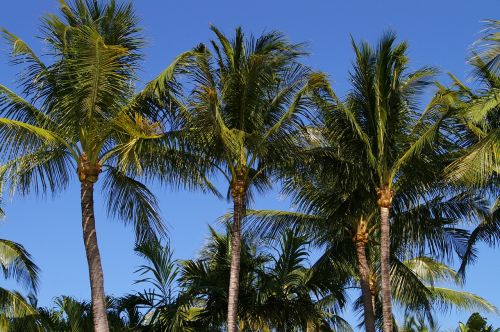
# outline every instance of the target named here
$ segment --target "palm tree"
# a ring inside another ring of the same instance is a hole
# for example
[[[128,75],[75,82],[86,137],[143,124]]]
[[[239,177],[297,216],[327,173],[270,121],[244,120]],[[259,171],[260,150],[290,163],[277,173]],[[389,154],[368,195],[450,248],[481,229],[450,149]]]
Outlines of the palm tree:
[[[289,227],[300,227],[302,234],[308,234],[320,248],[326,248],[324,261],[337,271],[345,270],[355,276],[355,285],[360,285],[364,316],[364,324],[367,331],[375,331],[376,303],[378,292],[376,273],[378,269],[379,256],[374,252],[378,247],[378,225],[381,216],[373,197],[377,191],[363,180],[367,174],[363,164],[357,159],[352,159],[355,149],[349,150],[353,145],[345,143],[355,140],[349,134],[349,122],[337,109],[342,106],[338,100],[334,104],[326,103],[327,99],[319,97],[313,101],[320,106],[320,113],[316,120],[316,127],[308,127],[303,142],[304,148],[293,166],[285,172],[285,184],[283,193],[290,196],[296,212],[249,210],[249,217],[258,222],[251,225],[256,232],[271,236]],[[399,178],[398,189],[394,196],[392,207],[393,238],[392,251],[404,249],[405,254],[422,255],[430,252],[435,257],[447,260],[455,252],[460,256],[464,255],[463,244],[471,235],[459,226],[464,221],[479,221],[487,214],[485,202],[481,195],[444,185],[441,176],[451,157],[444,155],[434,159],[432,173],[427,171],[425,181],[408,176]],[[402,257],[391,255],[394,263]],[[338,138],[342,129],[344,133],[343,139]],[[423,186],[426,190],[420,191]]]
[[[353,88],[348,98],[348,114],[352,115],[352,126],[361,141],[365,143],[363,154],[372,172],[372,178],[377,190],[377,203],[380,209],[381,227],[380,240],[381,286],[384,323],[383,328],[384,332],[392,332],[392,311],[390,277],[390,230],[389,217],[395,190],[406,169],[416,175],[420,170],[416,166],[433,167],[430,163],[425,165],[426,160],[420,157],[422,147],[432,139],[437,130],[432,126],[428,131],[423,132],[418,124],[424,121],[418,120],[417,97],[420,91],[429,83],[428,78],[435,74],[432,68],[424,68],[414,72],[408,72],[407,43],[395,44],[396,36],[388,32],[380,41],[375,51],[366,42],[358,46],[353,44],[356,56],[354,69],[351,75],[353,82]],[[418,163],[411,163],[417,158],[421,158]]]
[[[12,192],[17,191],[25,194],[32,190],[36,192],[60,191],[66,188],[75,169],[81,185],[81,199],[83,235],[88,264],[92,298],[92,307],[95,332],[108,332],[103,274],[95,227],[94,206],[94,187],[103,172],[104,178],[103,187],[108,204],[108,213],[134,225],[139,239],[152,237],[163,232],[157,201],[147,187],[134,177],[142,171],[150,171],[156,164],[150,161],[158,158],[157,149],[165,145],[172,146],[172,135],[150,119],[175,93],[175,83],[172,78],[178,67],[189,55],[184,54],[136,95],[134,89],[143,41],[132,4],[120,4],[113,0],[108,3],[86,0],[74,0],[71,4],[61,1],[60,16],[48,15],[43,20],[42,31],[51,61],[48,65],[23,41],[4,29],[3,35],[11,45],[14,64],[28,64],[20,82],[23,94],[19,95],[0,84],[0,111],[4,117],[0,119],[1,150],[3,157],[9,159],[1,170],[3,180],[9,183]],[[163,175],[165,180],[180,181],[182,168],[170,167],[171,173]],[[178,162],[178,152],[170,158],[164,157],[163,163]]]
[[[428,66],[412,72],[408,69],[407,44],[403,42],[396,45],[396,37],[394,33],[386,33],[380,40],[375,50],[365,42],[357,44],[353,41],[353,46],[356,58],[350,76],[352,87],[344,103],[340,102],[331,89],[327,88],[321,97],[321,103],[331,111],[337,113],[332,118],[341,118],[336,124],[347,123],[347,127],[338,127],[336,132],[332,131],[330,139],[336,139],[343,143],[344,154],[355,153],[361,173],[355,172],[354,167],[349,175],[357,181],[363,181],[370,185],[369,192],[376,192],[377,202],[380,212],[381,291],[383,300],[384,332],[392,332],[392,313],[390,275],[390,213],[395,193],[403,182],[413,181],[414,187],[413,200],[428,189],[425,184],[429,177],[434,177],[433,170],[436,160],[436,155],[445,150],[435,148],[432,143],[437,139],[441,122],[445,117],[430,108],[420,116],[418,98],[436,71]]]
[[[341,274],[333,279],[330,271],[317,268],[315,264],[309,265],[308,241],[293,230],[287,230],[267,245],[257,245],[258,242],[246,232],[242,239],[242,259],[240,284],[242,290],[239,310],[240,316],[239,331],[334,331],[336,327],[341,330],[350,330],[349,325],[337,315],[346,302]],[[198,259],[182,262],[181,280],[187,296],[192,297],[193,305],[198,306],[199,310],[196,319],[203,331],[219,331],[225,321],[225,306],[227,302],[227,285],[229,281],[227,275],[231,263],[229,236],[216,233],[211,229],[211,237]]]
[[[178,262],[173,259],[173,252],[169,244],[163,245],[158,241],[153,240],[138,245],[135,250],[138,255],[145,260],[145,263],[139,267],[136,271],[141,277],[135,284],[148,285],[149,288],[136,294],[132,294],[123,298],[123,303],[127,303],[130,307],[140,311],[144,309],[146,310],[139,323],[148,331],[194,331],[193,326],[196,319],[196,309],[190,307],[190,298],[184,295],[179,285],[179,269]]]
[[[463,257],[460,272],[464,275],[466,266],[475,259],[474,249],[475,245],[479,240],[494,246],[500,237],[500,194],[498,183],[500,164],[500,79],[499,54],[500,40],[499,36],[500,22],[495,20],[488,20],[484,35],[476,44],[469,61],[473,68],[474,88],[468,86],[452,75],[453,85],[449,88],[440,85],[440,94],[442,94],[441,105],[443,112],[450,112],[454,121],[455,131],[453,137],[457,139],[457,144],[461,149],[456,152],[457,158],[450,164],[446,170],[447,179],[455,184],[483,190],[485,196],[489,197],[492,206],[488,215],[484,217],[482,223],[476,227],[472,234]]]
[[[7,332],[94,332],[91,303],[87,301],[83,301],[67,296],[60,296],[55,298],[51,307],[41,307],[36,309],[36,315],[32,317],[26,317],[13,321]],[[128,303],[126,298],[111,298],[107,297],[107,312],[110,330],[114,332],[135,332],[144,331],[144,327],[140,323],[142,320],[142,315],[135,306],[127,307]],[[33,307],[36,307],[36,303],[32,303]]]
[[[431,324],[429,326],[426,322],[422,317],[418,317],[407,315],[405,315],[404,320],[401,326],[398,326],[398,331],[403,332],[438,332],[440,331],[439,327],[437,327]]]
[[[301,213],[288,214],[288,218],[299,220],[307,213],[310,226],[309,230],[319,235],[323,245],[339,238],[350,239],[350,244],[342,248],[355,252],[363,295],[365,326],[368,331],[375,331],[373,307],[371,299],[369,261],[366,254],[369,233],[374,231],[380,217],[380,237],[382,288],[384,303],[385,331],[391,330],[392,322],[389,270],[389,208],[401,212],[425,202],[445,200],[446,195],[453,196],[441,178],[443,168],[452,158],[445,153],[451,143],[437,135],[448,114],[434,108],[439,96],[432,100],[424,114],[419,115],[417,98],[434,73],[433,68],[425,68],[412,72],[408,72],[407,43],[395,44],[396,35],[389,33],[382,38],[375,51],[366,42],[358,45],[353,42],[356,58],[351,76],[353,86],[345,101],[341,101],[325,81],[324,87],[318,84],[311,99],[318,112],[312,126],[306,130],[301,143],[303,150],[295,164],[284,175],[286,183],[285,193],[290,194]],[[439,149],[433,145],[434,140],[440,143]],[[437,214],[429,212],[425,218]],[[313,225],[323,225],[315,230]],[[373,211],[377,205],[380,212]],[[331,228],[331,232],[324,231]]]
[[[227,234],[221,234],[210,228],[210,236],[206,244],[201,250],[198,258],[181,262],[181,268],[180,281],[184,295],[191,303],[192,307],[198,311],[196,317],[197,325],[200,331],[220,331],[227,323],[228,288],[231,264],[231,230],[228,226]],[[255,302],[257,298],[256,280],[259,269],[269,258],[262,254],[257,253],[249,234],[242,234],[240,258],[240,276],[239,281],[240,287],[238,312],[239,316],[239,330],[255,328],[265,328],[263,320],[255,315]]]
[[[448,167],[448,178],[455,182],[459,182],[478,187],[488,187],[494,190],[498,189],[494,185],[498,179],[499,166],[500,132],[499,126],[500,120],[499,113],[500,103],[499,99],[500,91],[500,71],[498,67],[498,59],[490,59],[485,55],[473,53],[469,61],[473,68],[473,76],[478,85],[477,89],[469,88],[452,74],[453,84],[448,90],[441,86],[441,93],[449,98],[443,98],[443,108],[453,110],[453,114],[457,121],[458,142],[464,149],[461,155]],[[491,49],[499,49],[499,40],[492,39]],[[491,29],[500,29],[499,21],[492,21]],[[484,37],[482,41],[491,40]]]
[[[66,296],[60,296],[54,300],[54,307],[47,309],[40,309],[43,318],[42,319],[43,323],[48,331],[60,331],[89,332],[93,330],[93,325],[91,304],[86,301],[80,301],[74,298]]]
[[[500,331],[500,327],[495,329],[492,325],[487,325],[487,320],[484,318],[478,313],[473,313],[469,318],[465,324],[461,322],[459,323],[459,327],[455,330],[458,332],[496,332]]]
[[[240,255],[241,245],[241,225],[251,194],[252,187],[259,191],[263,191],[271,185],[270,179],[277,165],[290,155],[293,143],[292,134],[296,132],[301,123],[301,115],[304,111],[303,96],[314,82],[315,75],[306,67],[298,63],[299,59],[304,53],[302,45],[289,43],[281,33],[275,32],[267,33],[258,38],[250,37],[246,39],[243,32],[239,27],[231,41],[216,28],[211,28],[218,38],[211,42],[212,51],[203,45],[199,47],[190,76],[194,86],[190,94],[190,103],[187,111],[185,128],[189,130],[200,144],[207,161],[227,179],[234,208],[231,241],[231,254],[232,260],[230,272],[228,311],[228,331],[233,332],[237,330]]]
[[[268,251],[278,253],[271,255],[271,263],[266,266],[258,284],[259,296],[261,300],[260,307],[263,317],[267,315],[273,327],[279,331],[331,331],[340,330],[351,331],[350,325],[337,315],[345,305],[346,297],[344,285],[349,276],[338,271],[333,277],[330,269],[325,269],[320,260],[309,266],[310,248],[310,243],[305,236],[299,235],[297,230],[287,229],[274,240]]]

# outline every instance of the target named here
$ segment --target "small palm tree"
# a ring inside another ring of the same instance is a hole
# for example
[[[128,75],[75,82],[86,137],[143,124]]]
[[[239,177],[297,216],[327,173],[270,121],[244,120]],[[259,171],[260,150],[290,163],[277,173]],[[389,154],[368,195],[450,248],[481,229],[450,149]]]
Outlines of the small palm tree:
[[[289,43],[281,33],[273,32],[262,35],[258,38],[246,37],[239,27],[231,41],[218,29],[211,27],[218,39],[211,42],[212,50],[204,46],[200,46],[189,74],[194,86],[190,94],[190,102],[185,117],[185,126],[214,170],[219,170],[227,181],[234,207],[231,241],[231,252],[232,262],[230,272],[228,311],[228,332],[235,332],[238,326],[237,322],[241,241],[240,239],[241,225],[251,194],[251,187],[261,192],[271,185],[271,178],[277,166],[292,155],[293,143],[293,136],[298,130],[304,110],[304,96],[315,82],[315,76],[309,69],[298,62],[304,53],[302,45]]]
[[[401,326],[398,326],[398,331],[403,332],[438,332],[440,331],[439,327],[437,327],[431,324],[427,324],[427,323],[424,318],[407,315],[405,315],[404,320]]]
[[[227,323],[227,312],[229,275],[231,264],[231,231],[229,227],[227,234],[220,234],[210,227],[210,236],[207,243],[201,250],[198,259],[181,262],[181,268],[180,281],[184,295],[192,304],[197,311],[196,320],[199,331],[221,331]],[[240,331],[244,325],[247,329],[268,327],[263,320],[255,315],[255,302],[257,297],[256,278],[260,267],[270,259],[266,255],[257,253],[249,234],[243,234],[242,239],[240,271],[240,287],[238,313]]]
[[[3,276],[7,279],[12,279],[24,286],[32,293],[36,293],[38,286],[38,277],[39,269],[32,260],[31,256],[22,245],[5,239],[0,239],[0,266]],[[19,292],[8,290],[4,288],[0,288],[0,330],[7,331],[13,321],[27,317],[33,317],[37,315],[36,309],[31,306]]]
[[[60,296],[55,298],[51,307],[47,308],[37,308],[36,315],[32,317],[26,317],[13,321],[7,332],[94,332],[91,303],[87,301],[81,301],[68,296]],[[107,312],[110,330],[114,332],[136,332],[143,331],[143,327],[139,324],[141,315],[134,307],[130,308],[126,306],[127,302],[123,299],[119,298],[107,298]],[[35,302],[32,306],[36,306]]]
[[[332,278],[330,271],[319,268],[319,264],[309,265],[308,241],[294,231],[289,229],[265,246],[260,245],[248,234],[242,238],[241,293],[239,311],[239,331],[333,331],[337,328],[341,330],[350,330],[349,326],[338,314],[345,303],[345,296],[340,274],[337,278]],[[203,250],[199,259],[183,262],[181,278],[187,296],[191,296],[193,305],[198,306],[199,310],[196,319],[200,327],[205,327],[206,331],[220,331],[226,319],[225,312],[227,297],[228,272],[231,260],[229,252],[230,248],[229,237],[212,231],[212,235],[208,244]]]
[[[160,242],[152,240],[141,244],[135,249],[139,256],[145,260],[145,264],[141,265],[136,272],[140,275],[140,279],[136,281],[136,284],[149,286],[149,288],[136,294],[132,294],[123,298],[124,303],[128,303],[130,307],[135,308],[140,311],[146,310],[142,316],[139,324],[149,331],[194,331],[193,326],[196,311],[190,307],[190,299],[182,293],[178,283],[179,275],[179,271],[178,262],[173,259],[173,253],[169,244],[163,246]]]
[[[500,327],[495,329],[492,325],[487,325],[487,320],[478,313],[473,313],[469,318],[465,324],[460,321],[459,326],[456,330],[458,332],[496,332],[500,331]]]
[[[74,0],[69,4],[61,0],[60,15],[48,15],[43,20],[42,30],[51,62],[47,64],[23,41],[5,29],[2,34],[11,44],[14,64],[28,64],[20,82],[24,98],[0,84],[0,132],[2,157],[9,159],[1,170],[2,179],[10,184],[11,190],[25,194],[32,190],[36,192],[58,192],[67,187],[72,174],[77,173],[81,186],[82,228],[91,284],[93,318],[95,331],[108,332],[103,274],[95,227],[94,206],[94,185],[104,173],[103,185],[109,214],[135,226],[139,240],[153,237],[163,229],[155,197],[135,176],[145,170],[149,171],[157,164],[150,162],[158,159],[158,147],[167,145],[171,147],[172,136],[156,123],[148,119],[149,114],[152,118],[166,101],[171,99],[175,84],[172,79],[177,67],[189,55],[182,55],[153,81],[149,82],[141,92],[135,93],[134,88],[143,42],[131,4],[119,4],[113,0],[109,2]],[[172,171],[184,169],[171,166],[170,173],[163,174],[164,179],[180,179]],[[164,157],[163,163],[174,160],[178,166],[178,154],[171,158]]]
[[[310,243],[305,236],[299,234],[297,230],[287,229],[274,240],[268,251],[277,253],[271,255],[271,262],[265,266],[264,273],[258,278],[259,304],[259,309],[277,331],[333,331],[337,330],[348,331],[352,330],[349,324],[338,315],[341,309],[345,306],[346,298],[344,286],[349,276],[339,272],[333,277],[330,269],[325,269],[321,260],[309,266],[310,248]]]

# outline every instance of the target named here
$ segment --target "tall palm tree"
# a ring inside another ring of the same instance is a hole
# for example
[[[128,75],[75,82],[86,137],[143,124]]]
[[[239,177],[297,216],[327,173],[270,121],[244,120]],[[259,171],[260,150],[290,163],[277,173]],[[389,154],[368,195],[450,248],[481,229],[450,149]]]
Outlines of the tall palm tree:
[[[339,227],[330,233],[332,239],[325,239],[324,227],[316,230],[327,243],[339,236],[352,239],[350,246],[355,246],[358,260],[357,268],[360,272],[365,316],[365,327],[370,331],[374,331],[374,315],[370,292],[369,262],[366,256],[367,232],[373,231],[380,217],[380,227],[382,291],[384,295],[384,331],[391,331],[392,321],[389,273],[390,267],[389,208],[401,211],[447,194],[440,173],[451,158],[445,154],[451,144],[438,135],[447,114],[435,109],[436,99],[432,101],[421,116],[418,107],[418,97],[434,73],[433,68],[425,68],[412,72],[408,71],[407,43],[395,44],[396,36],[388,32],[381,40],[376,50],[365,43],[358,45],[353,42],[356,59],[351,74],[352,88],[345,101],[339,99],[325,80],[325,85],[317,84],[311,100],[318,110],[314,125],[306,130],[302,141],[304,152],[290,171],[285,170],[285,177],[289,179],[285,192],[292,195],[300,211],[313,215],[314,220],[335,229],[334,220],[340,220]],[[301,219],[300,214],[290,214],[290,218]],[[395,190],[400,191],[397,203],[393,202],[398,194]],[[373,206],[378,206],[379,212],[375,214]],[[440,144],[439,149],[433,144],[436,140]]]
[[[433,174],[437,155],[444,150],[435,148],[432,144],[437,138],[444,115],[438,114],[431,108],[420,116],[418,98],[433,76],[436,70],[427,67],[411,72],[408,67],[407,46],[406,42],[396,43],[395,33],[385,33],[375,49],[365,42],[357,44],[353,41],[355,60],[350,76],[352,87],[344,103],[340,102],[331,89],[327,88],[322,98],[328,107],[336,113],[336,117],[347,123],[348,127],[339,127],[336,132],[331,131],[332,139],[336,139],[344,143],[344,150],[356,154],[362,173],[352,172],[351,176],[368,184],[371,192],[376,192],[376,201],[380,211],[380,223],[381,285],[383,304],[384,332],[392,332],[392,313],[390,275],[390,213],[395,193],[403,182],[413,181],[414,187],[413,199],[418,201],[418,194],[427,191],[426,183]]]
[[[142,161],[148,161],[148,167],[155,166],[151,161],[158,157],[156,148],[167,145],[171,146],[172,136],[150,118],[175,92],[175,84],[172,78],[178,67],[189,55],[182,55],[139,93],[134,92],[143,41],[132,4],[120,4],[113,0],[106,3],[88,0],[75,0],[70,3],[61,0],[60,15],[48,15],[43,19],[42,32],[48,51],[44,58],[38,57],[28,45],[10,32],[3,30],[3,35],[11,45],[14,63],[27,66],[20,80],[22,96],[0,84],[0,134],[2,156],[8,160],[1,170],[3,180],[9,183],[11,190],[25,194],[32,190],[36,192],[60,191],[66,188],[75,169],[80,181],[83,237],[88,264],[92,298],[92,307],[95,332],[108,332],[103,274],[95,227],[94,206],[94,185],[104,173],[103,187],[108,204],[108,213],[134,225],[139,239],[154,237],[157,232],[162,233],[163,229],[155,196],[134,176],[151,168],[143,167]],[[172,172],[163,177],[174,181],[180,178]],[[164,160],[178,162],[178,153]],[[171,167],[170,171],[184,169]]]
[[[301,115],[304,111],[303,96],[314,82],[315,75],[306,67],[298,62],[304,51],[302,45],[289,43],[280,32],[267,33],[257,38],[251,36],[246,39],[242,30],[238,27],[232,41],[216,28],[211,28],[218,38],[211,42],[212,50],[202,45],[198,49],[194,64],[190,71],[193,86],[186,117],[186,126],[197,139],[202,138],[200,148],[213,168],[220,171],[227,181],[234,208],[231,242],[231,254],[232,260],[230,272],[228,311],[228,331],[233,332],[237,330],[240,255],[241,245],[241,225],[250,196],[252,187],[259,191],[263,191],[271,185],[270,179],[276,166],[291,154],[293,133],[297,131],[301,121]]]
[[[319,106],[319,113],[314,127],[308,128],[302,141],[303,148],[294,165],[285,171],[285,184],[283,192],[291,197],[296,212],[264,211],[249,211],[250,218],[259,222],[251,225],[257,232],[272,235],[286,227],[298,227],[312,238],[315,244],[327,248],[326,254],[336,269],[350,265],[347,273],[354,273],[362,294],[364,324],[367,331],[375,331],[377,290],[375,273],[378,269],[379,256],[373,252],[378,248],[380,212],[373,198],[377,189],[365,181],[369,174],[365,165],[354,152],[362,149],[362,144],[350,130],[349,119],[343,115],[348,111],[338,112],[344,105],[330,92],[329,96],[319,95],[312,100]],[[463,256],[463,243],[467,241],[470,233],[460,228],[460,222],[472,220],[478,223],[487,213],[484,199],[478,194],[473,194],[445,185],[441,176],[450,159],[447,155],[433,158],[433,168],[425,173],[426,179],[417,179],[407,174],[399,179],[398,190],[394,195],[392,207],[392,220],[394,229],[392,251],[402,247],[418,256],[429,252],[435,257],[447,260],[453,252]],[[393,260],[397,261],[397,257],[392,254]]]
[[[379,236],[378,228],[379,216],[376,205],[372,204],[372,213],[366,208],[370,206],[369,196],[361,196],[354,193],[336,192],[337,182],[328,176],[316,178],[307,172],[294,180],[296,191],[293,201],[301,211],[295,212],[260,210],[249,210],[249,216],[254,222],[253,228],[258,232],[271,235],[290,227],[295,227],[312,238],[314,243],[325,251],[320,261],[325,270],[335,270],[337,275],[341,273],[350,274],[346,286],[353,287],[359,286],[361,290],[361,299],[355,303],[358,309],[362,306],[365,328],[369,331],[375,328],[380,306],[378,280],[375,273],[379,270],[378,240]],[[404,203],[409,193],[399,190],[394,199],[392,248],[391,261],[391,281],[396,284],[393,298],[403,307],[418,309],[432,318],[434,300],[425,281],[420,281],[419,277],[405,267],[404,262],[409,258],[430,253],[434,257],[444,260],[450,259],[455,251],[460,256],[469,237],[468,231],[459,228],[460,221],[480,219],[476,216],[486,213],[484,203],[479,197],[461,194],[446,198],[441,196],[431,197],[414,206]],[[463,307],[480,303],[474,297],[458,296],[454,292],[451,297],[461,300],[456,302],[443,300],[448,305]],[[442,265],[429,263],[428,270],[438,266],[443,271]],[[364,245],[361,253],[359,249],[360,240]],[[453,273],[447,269],[449,276]]]

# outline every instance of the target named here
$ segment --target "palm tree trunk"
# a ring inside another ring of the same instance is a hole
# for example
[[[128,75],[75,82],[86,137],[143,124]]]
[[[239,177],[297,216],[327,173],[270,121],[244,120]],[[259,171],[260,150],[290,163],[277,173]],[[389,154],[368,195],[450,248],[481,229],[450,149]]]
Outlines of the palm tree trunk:
[[[380,242],[381,258],[381,282],[382,300],[383,322],[383,332],[393,332],[392,321],[392,304],[390,278],[390,236],[389,213],[389,207],[382,206],[380,207],[381,219],[381,238]]]
[[[356,252],[360,277],[360,281],[364,311],[364,316],[365,330],[368,332],[375,332],[375,322],[374,307],[372,303],[372,295],[370,287],[370,270],[366,254],[366,246],[368,239],[368,235],[366,231],[366,222],[362,219],[359,224],[354,240],[356,247]]]
[[[369,282],[371,294],[372,306],[374,315],[376,316],[377,312],[376,302],[377,292],[377,288],[376,290],[377,284],[377,276],[375,272],[376,271],[370,271],[370,277]]]
[[[95,227],[94,207],[93,192],[94,182],[83,180],[81,183],[81,197],[82,219],[83,236],[89,271],[91,289],[92,309],[94,328],[94,332],[109,332],[106,310],[106,300],[104,290],[103,272],[102,268]]]
[[[231,259],[228,302],[228,316],[227,318],[228,332],[234,332],[238,331],[238,306],[239,284],[240,263],[241,253],[241,221],[245,214],[245,188],[242,181],[236,181],[232,191],[234,209],[233,212],[233,222],[231,234]]]

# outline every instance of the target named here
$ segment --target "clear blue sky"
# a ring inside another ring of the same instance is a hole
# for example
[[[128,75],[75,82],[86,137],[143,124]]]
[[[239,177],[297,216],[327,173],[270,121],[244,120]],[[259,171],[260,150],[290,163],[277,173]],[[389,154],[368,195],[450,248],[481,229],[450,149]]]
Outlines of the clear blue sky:
[[[469,69],[465,61],[467,49],[476,38],[482,27],[480,20],[487,18],[498,18],[500,4],[499,0],[421,0],[337,1],[260,0],[244,1],[224,0],[202,1],[186,0],[180,1],[134,0],[148,40],[147,55],[141,75],[144,81],[151,79],[178,54],[212,37],[208,28],[211,23],[229,33],[238,25],[255,34],[274,29],[284,31],[292,41],[308,43],[311,55],[306,61],[311,65],[328,73],[334,81],[336,90],[342,95],[348,88],[346,77],[353,57],[350,45],[350,35],[374,42],[383,31],[390,28],[396,31],[401,39],[409,40],[412,63],[415,67],[426,65],[438,66],[443,73],[452,72],[460,78],[467,78]],[[62,194],[54,198],[17,197],[4,203],[8,217],[0,224],[0,236],[24,244],[42,269],[39,299],[41,305],[48,305],[54,296],[65,294],[87,299],[89,295],[88,276],[81,235],[79,195],[79,185],[75,176],[73,185]],[[229,209],[227,202],[197,193],[173,192],[164,188],[154,188],[160,199],[163,216],[168,226],[176,257],[183,259],[194,257],[207,234],[207,225]],[[103,261],[107,293],[120,295],[138,288],[132,285],[134,278],[133,271],[141,262],[133,253],[133,231],[107,218],[101,198],[96,195],[98,237]],[[34,49],[40,51],[44,48],[34,36],[38,34],[39,18],[44,14],[56,11],[58,0],[18,0],[5,2],[0,13],[0,26],[7,28],[31,44]],[[500,308],[500,287],[498,280],[500,269],[499,251],[482,247],[480,261],[469,270],[466,289],[486,298]],[[255,201],[255,208],[289,208],[275,191]],[[4,45],[0,61],[0,83],[14,87],[15,70],[7,64]],[[439,319],[443,327],[456,326],[456,322],[468,315],[453,312]],[[491,322],[500,327],[500,317],[489,316]],[[349,312],[344,315],[355,326],[356,318]]]

